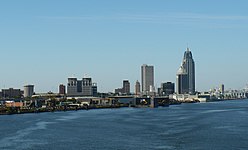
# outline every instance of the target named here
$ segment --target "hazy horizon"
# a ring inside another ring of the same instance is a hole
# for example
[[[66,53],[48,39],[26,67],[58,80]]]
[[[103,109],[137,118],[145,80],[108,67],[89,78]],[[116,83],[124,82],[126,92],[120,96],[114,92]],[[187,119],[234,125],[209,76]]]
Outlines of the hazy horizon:
[[[67,84],[67,78],[71,76],[81,78],[86,74],[91,77],[98,85],[98,92],[108,92],[122,86],[122,79],[128,79],[131,84],[131,91],[134,91],[135,81],[140,79],[141,65],[146,64],[153,65],[155,69],[155,85],[157,89],[161,82],[176,82],[176,73],[180,66],[184,52],[188,46],[191,49],[196,67],[196,91],[206,91],[221,84],[225,84],[226,89],[243,89],[248,82],[247,76],[248,72],[244,67],[248,62],[246,58],[248,51],[247,39],[248,35],[248,1],[242,0],[235,1],[227,0],[213,1],[215,0],[201,1],[189,0],[185,1],[179,0],[141,0],[133,1],[129,0],[121,1],[108,0],[104,1],[97,0],[85,1],[45,0],[39,1],[27,0],[17,1],[0,1],[0,31],[1,71],[0,88],[22,88],[26,84],[35,84],[35,92],[46,92],[51,91],[56,92],[60,83]]]

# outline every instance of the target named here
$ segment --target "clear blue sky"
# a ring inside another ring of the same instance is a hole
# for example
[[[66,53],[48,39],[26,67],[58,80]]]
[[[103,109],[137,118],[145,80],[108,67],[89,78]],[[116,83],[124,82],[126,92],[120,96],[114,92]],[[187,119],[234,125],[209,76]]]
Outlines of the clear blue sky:
[[[247,67],[248,61],[248,0],[242,0],[119,0],[0,0],[0,49],[1,55],[0,62],[1,66],[0,87],[7,87],[22,88],[24,84],[34,84],[37,92],[57,91],[58,84],[67,82],[67,77],[74,75],[81,79],[85,73],[92,77],[98,84],[100,91],[105,92],[110,91],[121,86],[123,79],[129,79],[133,90],[135,80],[140,80],[140,65],[145,64],[155,65],[155,78],[157,87],[161,82],[170,81],[175,82],[177,71],[181,63],[184,52],[188,44],[192,51],[196,64],[196,75],[197,91],[207,90],[222,83],[228,88],[243,88],[248,82],[248,71]]]

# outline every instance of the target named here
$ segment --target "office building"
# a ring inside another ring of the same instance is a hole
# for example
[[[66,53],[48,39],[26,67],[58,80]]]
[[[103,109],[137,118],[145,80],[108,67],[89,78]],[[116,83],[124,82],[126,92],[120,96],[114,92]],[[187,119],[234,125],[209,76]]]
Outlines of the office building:
[[[122,88],[119,88],[115,89],[115,93],[118,94],[125,95],[129,95],[130,93],[130,82],[127,80],[123,80],[123,84]]]
[[[24,86],[24,96],[25,98],[30,97],[32,97],[34,93],[34,85],[28,85]]]
[[[177,93],[180,94],[195,94],[195,62],[194,62],[192,54],[189,48],[188,47],[186,51],[185,51],[182,63],[177,74]]]
[[[0,97],[7,98],[21,98],[23,94],[23,91],[19,90],[21,89],[16,89],[10,88],[8,89],[2,89],[2,91]]]
[[[114,90],[115,95],[116,94],[118,94],[122,95],[123,93],[123,88],[118,88]]]
[[[93,83],[92,86],[92,94],[95,98],[96,97],[98,96],[97,83]]]
[[[59,86],[59,94],[64,95],[66,94],[66,90],[65,87],[66,89],[65,85],[61,84]]]
[[[78,85],[77,87],[78,82],[77,78],[71,77],[72,78],[68,78],[67,91],[67,95],[70,96],[76,96],[80,93],[81,93],[79,89],[78,91]]]
[[[127,80],[123,80],[123,93],[126,94],[130,94],[130,82]]]
[[[140,83],[137,79],[135,86],[135,95],[140,95],[140,91],[141,93],[140,88]]]
[[[92,84],[92,78],[86,77],[82,78],[82,80],[78,80],[77,78],[73,77],[72,78],[68,78],[67,91],[67,95],[70,96],[90,96],[97,95],[97,85],[96,83]]]
[[[187,94],[189,93],[189,89],[188,78],[186,71],[183,67],[184,66],[181,66],[177,73],[177,79],[176,77],[177,87],[177,94]]]
[[[93,92],[92,87],[92,79],[90,78],[83,78],[82,81],[82,86],[81,86],[82,88],[82,92],[84,96],[92,96],[93,95],[92,90]]]
[[[154,88],[154,68],[153,66],[149,66],[145,64],[141,66],[141,79],[142,93],[145,94],[149,94],[147,93],[151,92],[151,90],[149,90]]]
[[[220,91],[223,96],[225,93],[225,91],[224,84],[221,84],[220,87]]]
[[[170,94],[174,94],[175,92],[175,84],[171,82],[165,82],[167,83],[162,83],[160,89],[159,87],[160,91],[159,89],[159,95],[162,96],[169,96]]]

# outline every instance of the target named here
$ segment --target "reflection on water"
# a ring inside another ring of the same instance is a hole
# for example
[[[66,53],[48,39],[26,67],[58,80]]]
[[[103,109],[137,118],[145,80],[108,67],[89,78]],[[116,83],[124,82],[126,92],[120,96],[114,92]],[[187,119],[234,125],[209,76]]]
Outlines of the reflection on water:
[[[0,149],[83,149],[162,149],[247,149],[248,145],[247,141],[248,135],[246,132],[248,129],[248,100],[241,101],[231,101],[211,103],[193,104],[185,104],[156,109],[144,108],[137,109],[131,108],[78,111],[34,114],[29,114],[5,116],[0,116]]]

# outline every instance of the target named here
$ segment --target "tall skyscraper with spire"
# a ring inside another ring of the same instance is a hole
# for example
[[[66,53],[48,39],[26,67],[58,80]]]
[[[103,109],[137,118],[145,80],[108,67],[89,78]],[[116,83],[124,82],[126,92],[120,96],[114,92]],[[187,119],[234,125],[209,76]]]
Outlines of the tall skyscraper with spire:
[[[177,73],[177,93],[180,94],[195,94],[195,63],[193,58],[192,53],[188,47],[184,54],[183,60],[179,70]]]

